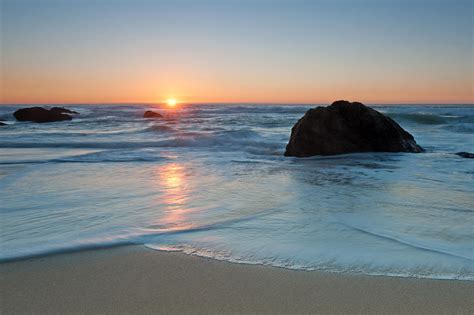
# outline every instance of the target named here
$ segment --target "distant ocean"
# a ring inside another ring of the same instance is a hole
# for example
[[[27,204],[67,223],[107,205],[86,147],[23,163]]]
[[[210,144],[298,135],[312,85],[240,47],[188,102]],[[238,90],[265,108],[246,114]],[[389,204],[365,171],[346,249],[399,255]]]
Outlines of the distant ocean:
[[[283,153],[293,125],[312,106],[282,105],[201,105],[183,106],[174,110],[146,105],[104,105],[100,106],[65,106],[81,113],[74,121],[42,124],[15,122],[11,114],[20,106],[0,106],[0,117],[10,125],[0,128],[0,261],[50,253],[123,244],[143,244],[152,249],[174,251],[240,263],[261,264],[296,269],[429,278],[474,280],[474,161],[453,154],[460,151],[474,152],[474,106],[377,106],[376,109],[390,116],[415,137],[427,153],[372,153],[304,158],[283,157]],[[165,115],[164,119],[143,119],[143,112],[151,108]]]

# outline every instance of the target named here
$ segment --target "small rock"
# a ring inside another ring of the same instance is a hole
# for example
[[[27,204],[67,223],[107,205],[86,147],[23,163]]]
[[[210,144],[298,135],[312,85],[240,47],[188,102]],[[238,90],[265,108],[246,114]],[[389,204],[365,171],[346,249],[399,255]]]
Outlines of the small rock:
[[[464,152],[456,152],[458,153],[454,153],[457,155],[464,158],[474,158],[474,153]]]
[[[145,112],[143,117],[146,118],[161,118],[164,116],[156,112],[149,110]]]

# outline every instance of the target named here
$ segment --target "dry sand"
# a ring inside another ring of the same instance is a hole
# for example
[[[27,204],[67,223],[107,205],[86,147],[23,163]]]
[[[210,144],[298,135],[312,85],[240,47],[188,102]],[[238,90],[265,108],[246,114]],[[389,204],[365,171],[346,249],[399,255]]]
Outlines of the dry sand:
[[[474,282],[463,281],[416,279],[338,274],[319,272],[292,271],[279,268],[228,263],[181,254],[153,251],[140,246],[128,246],[108,249],[95,250],[49,256],[0,264],[1,278],[1,314],[33,313],[38,314],[97,313],[251,313],[322,313],[327,314],[352,313],[455,314],[474,314]]]

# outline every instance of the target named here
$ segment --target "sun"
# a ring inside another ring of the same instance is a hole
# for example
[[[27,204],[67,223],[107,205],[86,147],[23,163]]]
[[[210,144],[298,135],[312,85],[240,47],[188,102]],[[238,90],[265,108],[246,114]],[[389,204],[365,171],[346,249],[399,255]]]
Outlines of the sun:
[[[173,98],[170,98],[166,100],[167,105],[171,107],[172,107],[176,106],[177,102],[177,100]]]

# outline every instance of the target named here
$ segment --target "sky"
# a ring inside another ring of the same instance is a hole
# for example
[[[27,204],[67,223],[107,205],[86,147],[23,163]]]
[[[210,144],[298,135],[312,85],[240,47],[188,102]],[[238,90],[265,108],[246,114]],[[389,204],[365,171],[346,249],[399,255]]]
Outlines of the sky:
[[[180,0],[1,0],[0,103],[158,103],[170,98],[192,103],[326,103],[341,99],[370,103],[474,103],[474,71],[473,30],[474,0],[326,0],[316,1],[242,0],[238,1]]]

